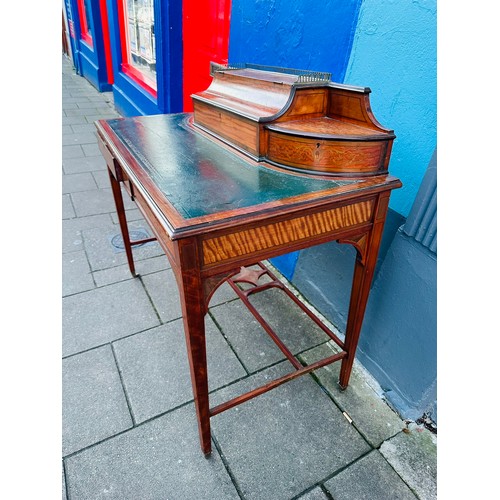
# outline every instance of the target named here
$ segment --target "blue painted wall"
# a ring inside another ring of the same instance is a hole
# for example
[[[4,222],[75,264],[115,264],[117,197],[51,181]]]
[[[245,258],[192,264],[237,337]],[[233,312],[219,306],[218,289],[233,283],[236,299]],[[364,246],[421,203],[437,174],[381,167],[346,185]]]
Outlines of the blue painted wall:
[[[361,0],[334,0],[319,2],[315,0],[233,0],[232,5],[229,50],[229,62],[243,62],[331,72],[333,81],[342,82],[347,66]]]
[[[402,180],[404,188],[394,191],[389,206],[404,216],[408,215],[429,162],[436,147],[436,67],[436,0],[364,0],[361,7],[345,79],[350,84],[367,86],[372,89],[371,102],[373,113],[382,124],[394,129],[397,136],[391,157],[390,172]]]

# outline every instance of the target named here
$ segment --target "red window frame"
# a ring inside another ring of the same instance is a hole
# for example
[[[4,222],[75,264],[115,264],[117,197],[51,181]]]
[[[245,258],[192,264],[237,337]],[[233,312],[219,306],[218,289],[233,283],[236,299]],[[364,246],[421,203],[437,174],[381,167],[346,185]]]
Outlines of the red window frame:
[[[157,83],[149,78],[147,76],[132,65],[129,60],[128,39],[128,27],[126,24],[124,3],[128,0],[117,0],[118,12],[118,16],[121,44],[122,61],[121,66],[122,72],[132,79],[155,98],[157,98],[157,89],[156,87]]]
[[[87,14],[85,5],[84,0],[77,0],[78,11],[79,15],[81,30],[81,39],[91,47],[93,47],[93,41],[92,36],[89,30],[89,27],[87,23]]]

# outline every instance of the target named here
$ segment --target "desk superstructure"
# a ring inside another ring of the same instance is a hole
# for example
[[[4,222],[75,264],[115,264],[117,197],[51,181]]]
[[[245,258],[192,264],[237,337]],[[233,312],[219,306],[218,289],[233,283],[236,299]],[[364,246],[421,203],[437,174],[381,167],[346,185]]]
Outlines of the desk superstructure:
[[[303,374],[336,361],[341,361],[339,386],[347,388],[378,253],[391,190],[401,186],[400,181],[387,173],[394,134],[376,121],[369,108],[369,89],[333,84],[325,74],[245,65],[241,67],[213,67],[213,84],[206,91],[193,95],[194,113],[187,113],[101,120],[96,123],[99,147],[106,161],[130,270],[135,275],[132,246],[146,240],[130,241],[120,185],[124,186],[142,213],[171,263],[179,288],[194,397],[202,449],[205,454],[211,453],[210,418]],[[267,272],[261,260],[333,240],[353,245],[357,251],[345,339],[341,340],[316,321],[340,347],[341,352],[304,368],[254,310],[255,314],[294,368],[289,374],[213,408],[209,406],[204,319],[212,293],[227,280],[250,309],[247,295],[269,286],[281,286],[273,275],[269,285],[261,285],[258,277]],[[251,284],[250,290],[242,292],[239,282]],[[256,264],[261,267],[251,271],[246,268]]]

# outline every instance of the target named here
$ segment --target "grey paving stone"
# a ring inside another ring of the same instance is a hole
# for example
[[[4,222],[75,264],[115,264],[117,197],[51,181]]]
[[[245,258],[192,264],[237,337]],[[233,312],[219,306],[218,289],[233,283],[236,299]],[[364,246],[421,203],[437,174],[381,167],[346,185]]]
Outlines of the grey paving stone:
[[[342,392],[338,384],[341,362],[336,362],[313,372],[319,381],[332,396],[341,409],[347,412],[352,419],[356,427],[372,445],[376,448],[385,440],[400,432],[405,426],[404,422],[399,417],[375,392],[367,383],[359,369],[353,368],[348,388]],[[330,356],[339,351],[338,347],[332,348],[329,343],[306,352],[301,355],[301,359],[308,364]]]
[[[85,172],[100,171],[98,170],[106,171],[106,164],[102,156],[92,156],[88,157],[84,155],[81,157],[75,158],[63,159],[63,168],[66,175]]]
[[[115,210],[115,206],[112,194],[110,189],[95,189],[91,191],[76,192],[71,195],[77,216],[81,217],[113,212]]]
[[[90,101],[91,100],[87,97],[66,97],[63,99],[65,103],[82,103],[84,102],[89,103]]]
[[[182,320],[178,320],[116,342],[114,346],[119,366],[128,396],[133,414],[136,422],[142,422],[192,400],[193,396]],[[211,391],[246,375],[245,371],[210,318],[206,318],[206,332],[209,386]]]
[[[148,293],[160,317],[162,322],[166,322],[183,317],[182,313],[177,284],[173,271],[171,269],[144,276],[142,279]]]
[[[98,346],[129,335],[158,325],[159,321],[140,281],[136,280],[130,280],[63,298],[63,324],[62,328],[63,346],[63,352],[65,356]]]
[[[62,135],[69,134],[70,134],[74,133],[72,127],[68,125],[62,125],[61,129]]]
[[[63,110],[74,109],[78,109],[78,107],[76,103],[72,103],[67,101],[68,100],[64,100],[63,103],[62,108]]]
[[[92,109],[68,109],[63,112],[68,116],[81,116],[98,114],[98,111],[94,108]],[[78,95],[74,93],[73,93],[71,94],[74,95]],[[77,94],[79,95],[83,95],[85,94]]]
[[[62,125],[66,125],[87,124],[88,123],[84,115],[80,116],[62,116]]]
[[[143,221],[143,226],[148,227],[148,223],[147,223],[139,210],[140,209],[134,208],[136,209],[130,209],[126,210],[126,217],[128,222],[137,221]],[[116,212],[112,212],[111,215],[113,222],[113,223],[118,224],[118,217]]]
[[[97,143],[93,144],[82,144],[82,148],[84,152],[85,156],[89,157],[98,156],[102,159],[102,154],[98,147]],[[93,121],[89,121],[89,123],[93,123]]]
[[[213,315],[248,370],[253,372],[283,359],[285,357],[243,303],[236,301],[213,309]],[[251,297],[251,302],[274,329],[292,352],[296,353],[325,341],[329,338],[281,291],[275,289],[263,292]]]
[[[305,494],[300,496],[297,500],[328,500],[328,498],[322,490],[318,487],[317,487]]]
[[[82,251],[63,254],[62,260],[62,294],[65,296],[93,289],[95,286],[85,252]]]
[[[109,188],[110,186],[110,181],[107,168],[103,170],[95,171],[92,172],[92,174],[99,189],[100,188]]]
[[[88,114],[86,115],[86,119],[88,123],[93,123],[98,120],[104,119],[104,120],[116,118],[120,117],[120,115],[114,110],[110,108],[109,110],[102,109],[97,111],[97,113],[93,114]]]
[[[114,499],[119,500],[156,500],[161,499],[184,500],[190,499],[203,500],[240,500],[216,449],[207,460],[200,450],[194,407],[189,405],[147,423],[71,457],[66,460],[68,490],[71,499],[86,500]]]
[[[325,483],[325,486],[332,495],[335,500],[386,500],[390,498],[392,500],[416,500],[417,498],[403,481],[377,450],[373,450],[369,454],[347,468]]]
[[[102,286],[132,278],[128,265],[129,264],[125,264],[94,272],[93,276],[97,286]],[[142,276],[164,270],[169,269],[170,265],[166,256],[161,255],[159,256],[146,259],[135,262],[136,273]]]
[[[95,133],[96,130],[94,125],[86,122],[86,123],[79,124],[75,124],[71,125],[71,128],[74,134],[89,133]]]
[[[76,217],[75,211],[69,194],[66,194],[62,196],[62,218],[64,219],[68,219]]]
[[[102,214],[93,216],[63,220],[62,223],[62,249],[63,253],[81,250],[83,249],[83,241],[81,231],[85,229],[110,225],[110,214]]]
[[[148,275],[142,278],[148,292],[163,322],[165,322],[182,317],[182,313],[180,299],[176,280],[171,269],[164,271]],[[224,284],[216,290],[210,302],[210,307],[236,298],[235,294],[227,284]]]
[[[88,97],[89,102],[108,102],[113,103],[113,96],[112,92],[103,92],[98,95],[92,96],[93,97]]]
[[[217,440],[228,465],[247,500],[289,499],[299,494],[370,450],[369,446],[310,376],[306,375],[285,384],[273,390],[224,412],[211,419],[213,435]],[[211,405],[217,404],[293,370],[286,362],[222,389],[211,396]]]
[[[87,102],[79,102],[78,104],[78,108],[87,109],[89,108],[98,109],[101,105],[102,100],[96,100],[91,102],[91,101],[87,99]]]
[[[82,231],[82,237],[85,242],[85,246],[91,267],[93,271],[101,270],[127,263],[126,255],[124,251],[118,251],[111,243],[112,238],[121,234],[119,226],[109,225]],[[133,252],[135,264],[138,265],[138,261],[165,254],[157,242],[152,242],[146,245],[133,247]],[[128,224],[129,230],[138,229],[146,230],[142,221],[137,223],[132,221]]]
[[[64,163],[64,159],[65,160],[84,157],[83,148],[79,145],[73,145],[69,146],[62,146],[62,157]]]
[[[63,360],[62,369],[62,431],[63,455],[67,455],[131,427],[132,421],[128,408],[118,372],[110,346],[105,346]]]
[[[62,190],[63,194],[81,191],[86,191],[94,189],[97,189],[97,185],[91,173],[85,172],[87,173],[80,173],[68,175],[63,175],[62,182]]]
[[[435,500],[437,496],[437,439],[435,435],[423,427],[412,423],[409,427],[410,433],[402,432],[382,444],[380,451],[385,458],[421,500]]]

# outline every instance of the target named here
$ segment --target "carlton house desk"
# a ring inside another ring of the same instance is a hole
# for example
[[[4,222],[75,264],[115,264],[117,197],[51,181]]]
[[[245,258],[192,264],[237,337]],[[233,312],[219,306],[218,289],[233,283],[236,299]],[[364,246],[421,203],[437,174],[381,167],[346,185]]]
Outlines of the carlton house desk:
[[[207,455],[211,452],[210,418],[299,376],[336,361],[341,363],[339,384],[344,389],[348,385],[378,253],[391,191],[401,186],[401,182],[387,173],[394,133],[379,124],[372,114],[369,103],[370,89],[332,83],[329,74],[249,65],[228,66],[211,65],[212,83],[206,91],[193,95],[194,112],[102,120],[96,122],[99,147],[106,161],[130,270],[135,277],[132,246],[150,240],[130,241],[121,189],[122,185],[137,205],[169,260],[179,288],[192,385],[202,451]],[[297,360],[249,302],[248,295],[268,287],[282,285],[260,261],[333,240],[354,246],[357,251],[345,337],[343,341],[315,320],[341,348],[339,353],[305,367]],[[212,408],[209,404],[204,319],[212,293],[225,281],[229,282],[293,365],[294,371],[265,385]],[[264,273],[270,276],[263,285],[259,279]]]

